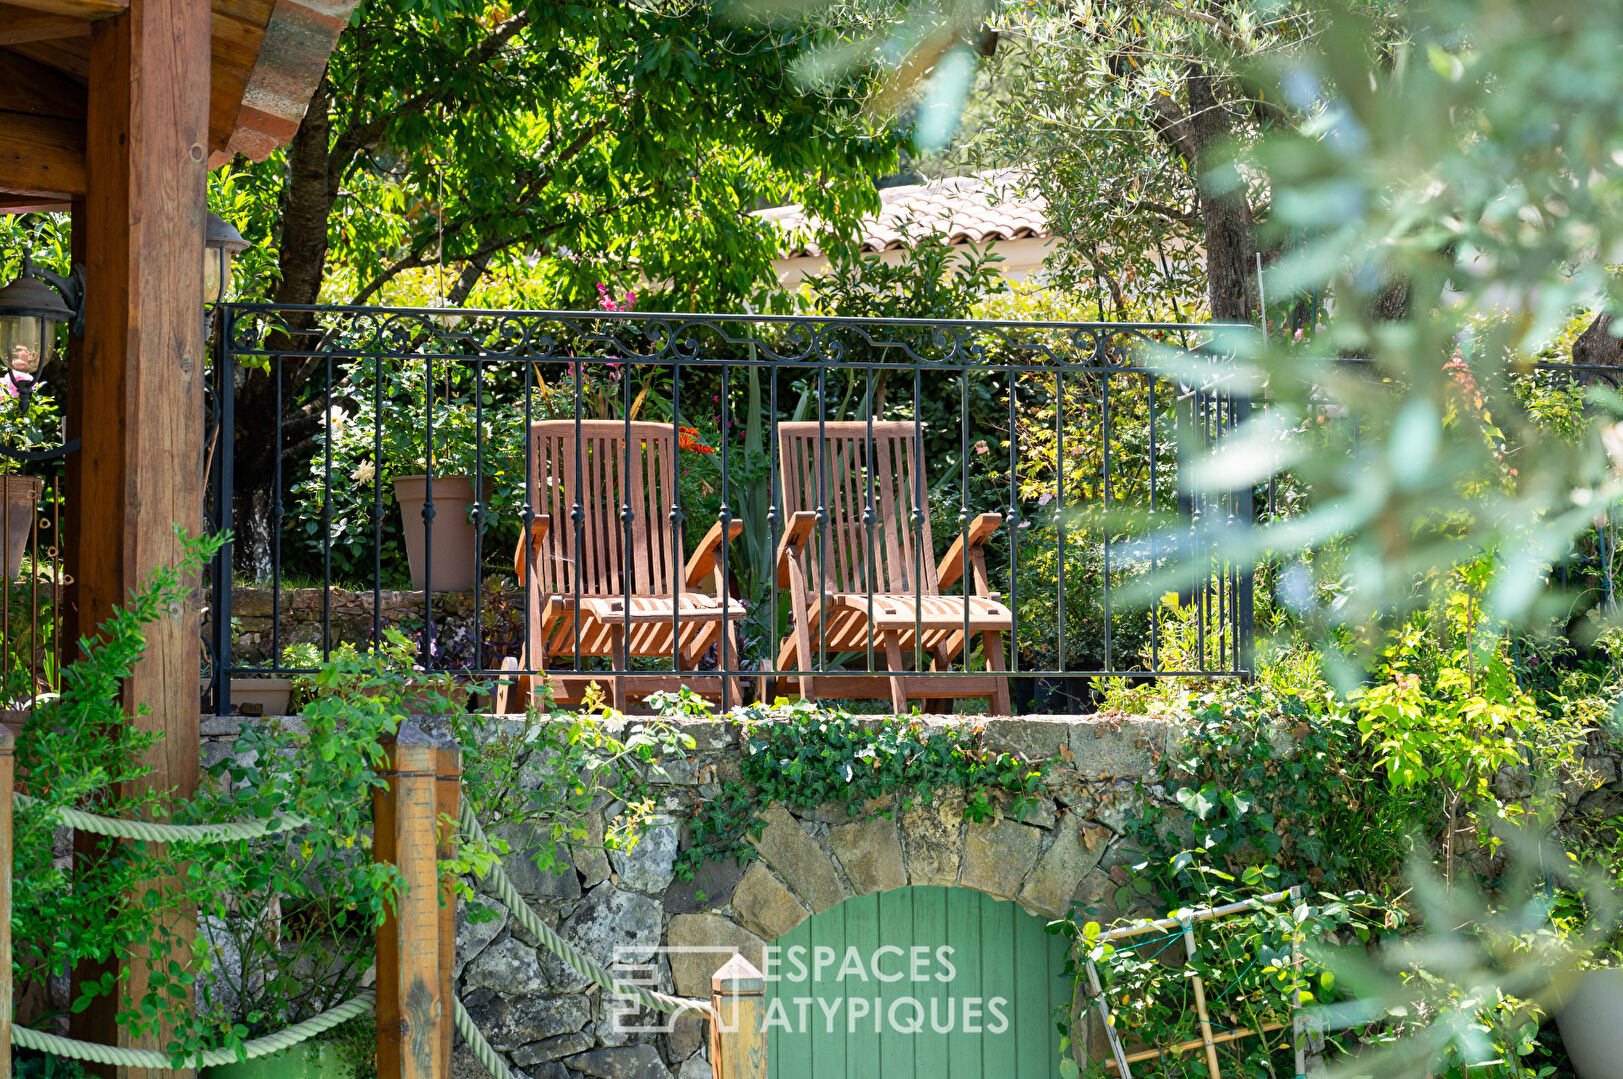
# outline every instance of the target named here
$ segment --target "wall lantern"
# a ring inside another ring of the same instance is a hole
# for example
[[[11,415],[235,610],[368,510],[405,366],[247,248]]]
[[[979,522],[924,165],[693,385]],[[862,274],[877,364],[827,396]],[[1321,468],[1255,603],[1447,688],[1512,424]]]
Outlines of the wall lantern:
[[[48,269],[33,266],[26,256],[19,276],[0,290],[0,354],[11,372],[33,377],[54,358],[56,325],[67,321],[76,337],[83,333],[83,277],[81,268],[76,267],[70,276],[65,277]]]
[[[250,246],[237,229],[222,217],[210,212],[207,217],[205,237],[204,296],[206,303],[215,304],[223,301],[231,279],[231,265],[233,257]]]

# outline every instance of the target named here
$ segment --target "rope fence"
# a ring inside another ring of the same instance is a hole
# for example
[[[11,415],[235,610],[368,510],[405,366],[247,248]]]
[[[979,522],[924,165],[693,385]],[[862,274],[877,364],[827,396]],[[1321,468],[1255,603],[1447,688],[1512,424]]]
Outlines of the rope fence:
[[[663,994],[616,978],[560,936],[534,913],[512,883],[499,862],[495,862],[487,879],[496,890],[498,898],[507,906],[523,927],[573,971],[612,994],[633,999],[647,1009],[667,1014],[698,1013],[713,1019],[711,1002]],[[461,809],[461,824],[465,832],[477,842],[485,842],[484,832],[470,806],[464,803]]]
[[[50,816],[56,823],[111,838],[161,843],[190,842],[226,842],[256,838],[304,827],[312,823],[307,819],[291,815],[254,820],[191,825],[182,825],[108,817],[66,806],[58,806],[50,809]],[[40,799],[14,792],[13,801],[17,808],[28,808],[41,804]]]
[[[367,991],[335,1007],[287,1028],[246,1042],[238,1049],[223,1048],[208,1050],[188,1060],[180,1067],[207,1067],[254,1059],[285,1050],[326,1032],[348,1020],[372,1012],[375,1005],[375,993]],[[77,1040],[21,1026],[13,1026],[12,1045],[91,1063],[163,1071],[179,1070],[169,1054],[156,1050],[127,1048]]]
[[[495,863],[486,879],[520,924],[565,965],[607,992],[637,1001],[644,1008],[666,1014],[696,1013],[713,1019],[711,1002],[665,994],[618,979],[555,932],[532,910],[499,863]],[[51,807],[50,816],[56,823],[110,838],[161,843],[186,842],[221,842],[258,838],[303,827],[311,822],[294,815],[220,824],[180,825],[107,817],[71,807]],[[285,1029],[247,1041],[240,1047],[207,1050],[186,1061],[185,1067],[206,1067],[256,1058],[292,1048],[375,1008],[376,994],[370,991]],[[13,1045],[85,1062],[160,1071],[175,1070],[174,1058],[159,1050],[128,1048],[78,1040],[14,1025],[10,1034]],[[514,1079],[509,1065],[490,1045],[460,1001],[452,997],[454,1026],[480,1063],[497,1079]],[[477,842],[486,842],[484,831],[470,805],[460,806],[461,827]],[[13,804],[21,810],[41,805],[40,799],[14,792]]]

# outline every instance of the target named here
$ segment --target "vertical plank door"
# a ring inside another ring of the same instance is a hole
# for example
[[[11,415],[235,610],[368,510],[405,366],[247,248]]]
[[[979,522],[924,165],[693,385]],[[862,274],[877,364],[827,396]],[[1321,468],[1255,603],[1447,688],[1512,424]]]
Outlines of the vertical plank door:
[[[770,1074],[774,1079],[1048,1079],[1059,1076],[1058,1036],[1053,1013],[1070,1002],[1071,990],[1063,975],[1066,940],[1046,933],[1044,921],[1007,902],[964,888],[912,887],[850,899],[807,920],[775,942],[781,949],[767,988]],[[797,967],[790,949],[803,949],[804,963]]]

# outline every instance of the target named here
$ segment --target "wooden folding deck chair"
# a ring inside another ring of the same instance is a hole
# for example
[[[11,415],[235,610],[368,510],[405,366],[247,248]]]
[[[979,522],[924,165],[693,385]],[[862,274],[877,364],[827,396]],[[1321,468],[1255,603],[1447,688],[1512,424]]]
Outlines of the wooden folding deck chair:
[[[1011,714],[1003,636],[1013,628],[1012,612],[989,587],[983,543],[1003,522],[999,513],[981,513],[938,563],[934,559],[918,428],[913,422],[783,422],[778,429],[782,498],[788,524],[775,557],[779,586],[790,591],[793,625],[779,648],[777,669],[817,673],[780,678],[779,689],[811,698],[883,697],[888,694],[897,713],[906,713],[909,699],[987,698],[994,713]],[[865,653],[872,639],[876,671],[882,661],[888,673],[824,672],[823,662],[839,653]],[[966,648],[966,604],[968,634],[981,639],[987,674],[944,674]],[[904,673],[904,656],[918,652],[931,661],[929,672]],[[944,595],[964,574],[966,562],[973,578],[974,593]],[[817,507],[825,508],[827,527],[817,535]],[[871,541],[866,522],[871,512]]]
[[[515,552],[515,570],[527,596],[527,642],[525,654],[506,668],[542,672],[558,704],[578,703],[589,685],[611,683],[614,706],[623,710],[629,699],[684,685],[710,698],[722,697],[721,675],[693,670],[726,633],[728,663],[736,669],[739,657],[733,623],[746,617],[743,602],[729,598],[724,609],[719,553],[723,543],[739,536],[743,523],[733,521],[725,537],[720,523],[713,525],[692,558],[682,563],[680,536],[673,548],[669,513],[676,497],[677,443],[669,423],[631,422],[628,458],[627,423],[617,420],[532,422],[529,504],[537,511],[527,544],[522,538]],[[676,659],[672,672],[642,671],[620,676],[586,671],[547,671],[551,661],[575,663],[578,634],[579,657],[611,659],[616,670],[627,671],[636,658]],[[518,675],[498,692],[498,711],[521,712],[536,684],[529,675]],[[741,704],[739,678],[729,678],[728,697]],[[626,507],[633,515],[629,547],[621,514]],[[577,501],[583,517],[578,539],[573,516]],[[699,589],[713,579],[714,593]]]

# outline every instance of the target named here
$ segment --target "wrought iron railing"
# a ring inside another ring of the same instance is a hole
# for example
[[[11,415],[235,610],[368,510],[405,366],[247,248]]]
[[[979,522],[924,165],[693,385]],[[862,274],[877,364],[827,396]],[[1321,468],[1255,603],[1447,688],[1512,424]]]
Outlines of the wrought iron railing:
[[[213,356],[219,451],[212,456],[210,519],[235,536],[216,569],[209,616],[214,709],[231,709],[231,677],[303,672],[314,657],[382,640],[391,622],[413,636],[419,665],[488,682],[529,674],[571,700],[589,681],[636,696],[672,671],[725,706],[777,691],[894,702],[892,673],[905,668],[910,705],[975,692],[1014,711],[1079,710],[1095,676],[1246,675],[1252,647],[1251,577],[1207,541],[1213,521],[1248,529],[1259,493],[1199,494],[1180,481],[1180,461],[1244,419],[1250,407],[1224,360],[1220,326],[959,322],[593,312],[484,312],[230,305]],[[401,519],[393,480],[416,471],[426,476],[415,521]],[[1154,575],[1175,562],[1201,568],[1164,599]],[[474,544],[459,565],[435,561],[457,532]],[[410,554],[404,527],[422,525],[422,549]]]

